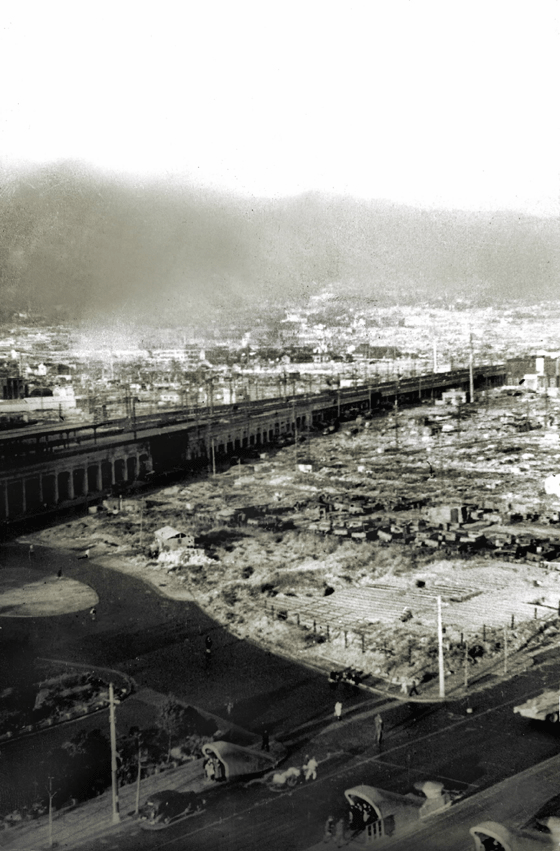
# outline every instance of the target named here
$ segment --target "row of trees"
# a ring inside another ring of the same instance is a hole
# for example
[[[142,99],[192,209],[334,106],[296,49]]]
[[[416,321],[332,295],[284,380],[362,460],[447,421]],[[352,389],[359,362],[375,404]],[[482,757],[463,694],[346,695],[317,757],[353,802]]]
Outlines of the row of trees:
[[[56,809],[74,802],[84,801],[103,793],[111,784],[111,752],[109,736],[99,729],[81,731],[58,747],[51,750],[35,769],[33,780],[21,810],[37,814],[45,811],[52,795],[52,806]],[[139,769],[142,777],[155,772],[172,763],[172,754],[179,747],[183,757],[200,755],[202,745],[211,738],[217,727],[215,722],[200,715],[194,708],[183,705],[171,694],[160,708],[154,726],[147,728],[131,727],[127,733],[118,737],[118,784],[123,785],[137,781]],[[10,803],[13,811],[15,802]]]

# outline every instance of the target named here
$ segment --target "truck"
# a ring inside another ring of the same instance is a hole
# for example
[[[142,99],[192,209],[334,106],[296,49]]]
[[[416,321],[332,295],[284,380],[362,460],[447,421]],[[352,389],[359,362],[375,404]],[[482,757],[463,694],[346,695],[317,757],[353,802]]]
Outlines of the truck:
[[[543,692],[536,696],[531,698],[524,703],[514,707],[513,711],[523,717],[551,723],[558,723],[560,715],[560,693],[556,690],[549,690]]]

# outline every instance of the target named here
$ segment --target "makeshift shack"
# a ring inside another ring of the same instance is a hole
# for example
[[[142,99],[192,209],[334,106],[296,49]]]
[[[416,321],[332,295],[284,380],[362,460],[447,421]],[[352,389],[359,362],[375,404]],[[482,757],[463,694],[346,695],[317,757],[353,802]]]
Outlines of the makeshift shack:
[[[180,547],[194,547],[194,536],[186,534],[169,526],[165,526],[155,531],[155,538],[158,549],[163,550],[167,550],[176,549]]]
[[[202,749],[204,756],[214,762],[217,769],[215,775],[218,779],[230,780],[239,777],[257,775],[275,768],[286,755],[285,749],[276,742],[270,744],[270,752],[259,750],[255,750],[228,742],[218,741],[205,744]]]

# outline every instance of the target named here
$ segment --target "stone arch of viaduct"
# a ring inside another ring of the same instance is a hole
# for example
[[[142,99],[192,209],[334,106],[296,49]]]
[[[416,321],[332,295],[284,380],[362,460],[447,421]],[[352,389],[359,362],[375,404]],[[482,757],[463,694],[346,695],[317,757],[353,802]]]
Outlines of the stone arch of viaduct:
[[[69,446],[60,452],[50,454],[38,463],[23,463],[8,473],[0,474],[0,522],[13,521],[88,502],[93,503],[121,488],[125,490],[136,482],[146,481],[150,474],[159,474],[180,469],[189,470],[208,464],[213,452],[218,459],[252,447],[263,447],[275,441],[280,435],[307,428],[313,417],[312,411],[293,411],[288,409],[264,419],[255,415],[245,421],[222,423],[213,421],[167,431],[161,428],[147,439],[131,432],[119,435],[112,444],[96,448],[84,449],[83,442],[75,447]]]

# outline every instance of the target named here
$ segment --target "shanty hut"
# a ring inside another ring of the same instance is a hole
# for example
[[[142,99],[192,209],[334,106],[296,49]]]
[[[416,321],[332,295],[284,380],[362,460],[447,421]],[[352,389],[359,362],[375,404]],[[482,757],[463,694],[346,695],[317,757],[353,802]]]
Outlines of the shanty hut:
[[[286,755],[285,749],[277,743],[270,743],[270,752],[255,750],[228,742],[222,741],[206,743],[202,749],[204,756],[214,761],[217,769],[215,777],[229,780],[243,776],[257,775],[273,769]]]
[[[189,536],[182,532],[169,526],[164,526],[156,531],[155,534],[156,544],[160,550],[165,550],[176,549],[183,546],[194,546],[194,540],[191,544],[188,539],[192,539],[192,536]]]
[[[349,822],[353,831],[363,832],[366,843],[385,837],[399,836],[413,828],[421,819],[447,808],[451,803],[451,797],[443,788],[441,783],[434,781],[422,781],[415,784],[415,789],[422,793],[418,795],[413,793],[402,795],[366,785],[357,786],[345,791],[345,797],[350,805]]]

